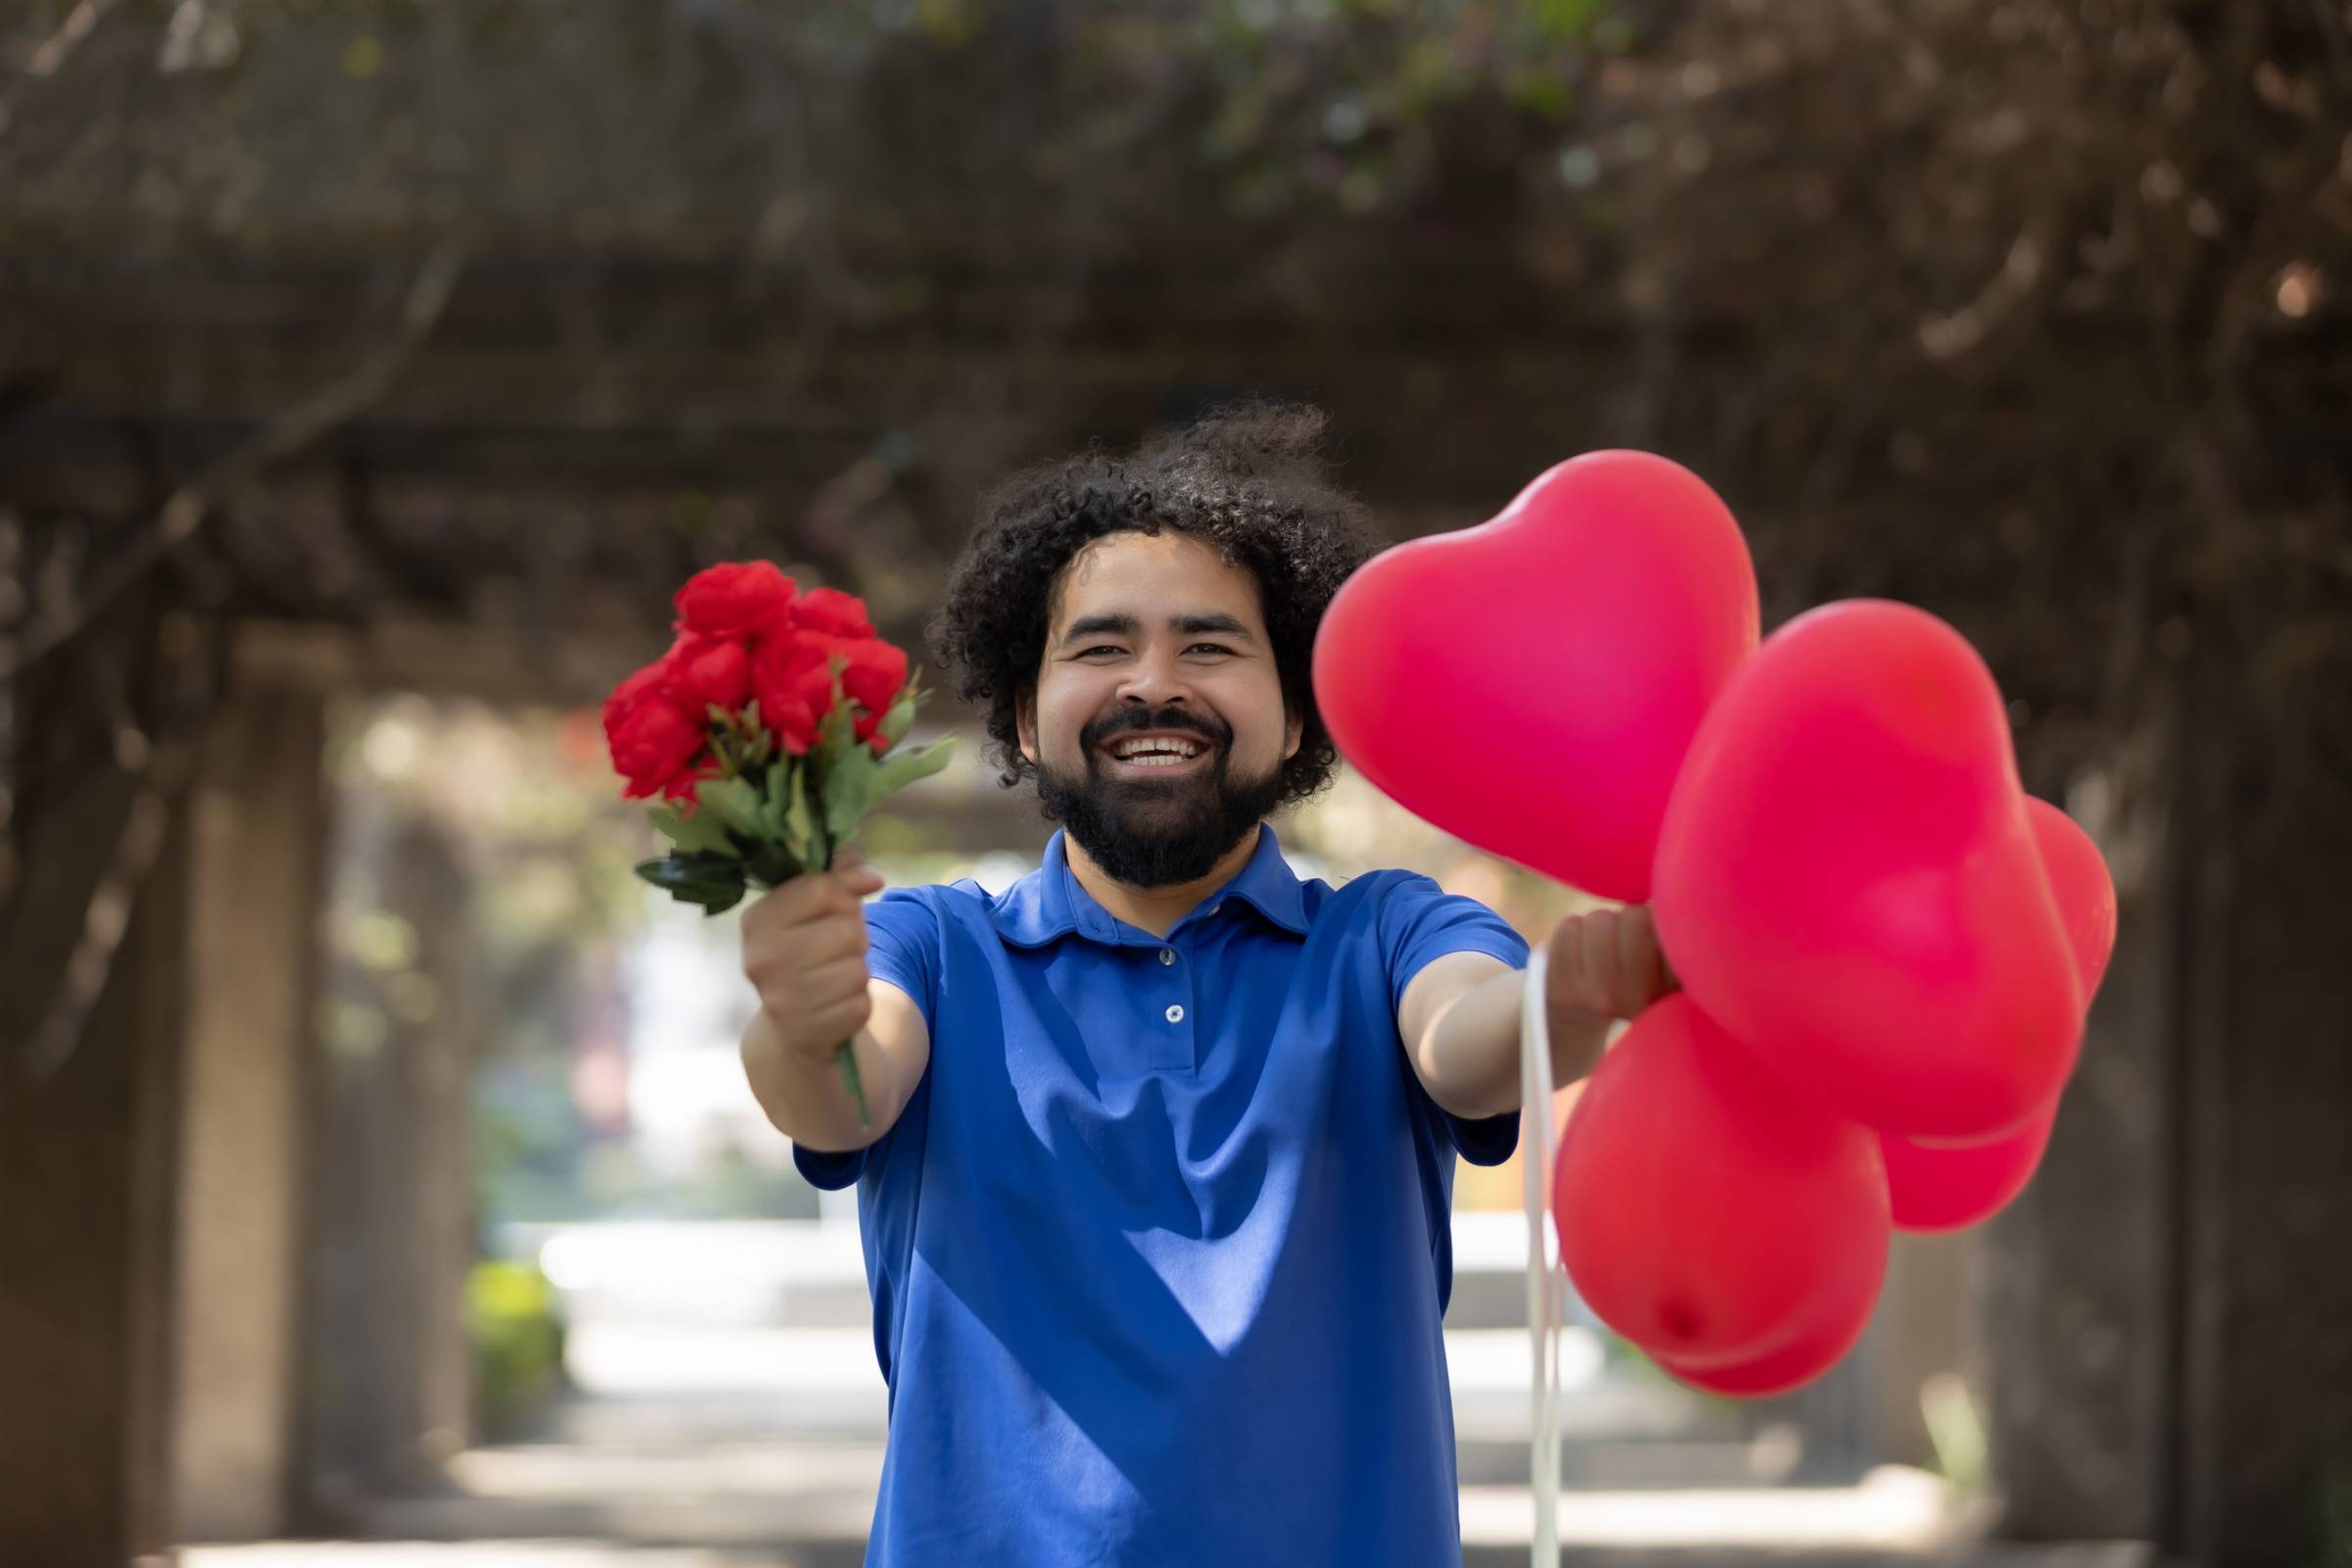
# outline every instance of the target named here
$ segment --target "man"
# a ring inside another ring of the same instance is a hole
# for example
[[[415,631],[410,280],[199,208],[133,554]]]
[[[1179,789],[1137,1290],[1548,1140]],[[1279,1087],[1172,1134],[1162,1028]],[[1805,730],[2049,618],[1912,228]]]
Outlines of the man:
[[[1311,639],[1332,592],[1369,554],[1360,507],[1320,477],[1312,412],[1254,406],[1121,457],[1094,455],[1018,475],[1000,488],[954,574],[931,640],[1001,750],[1008,785],[1032,775],[1054,833],[1040,870],[996,897],[969,883],[888,892],[862,860],[778,888],[745,912],[744,966],[761,1001],[742,1047],[752,1090],[820,1188],[856,1183],[892,1428],[867,1561],[871,1565],[1435,1565],[1460,1560],[1455,1457],[1440,1323],[1449,1289],[1452,1160],[1499,1163],[1517,1142],[1523,943],[1495,914],[1414,874],[1377,871],[1336,889],[1292,875],[1263,817],[1327,781],[1337,757],[1311,700]],[[1669,983],[1643,909],[1571,918],[1551,936],[1547,1014],[1559,1084],[1591,1070],[1611,1020],[1634,1014]],[[852,1040],[872,1116],[863,1128],[832,1057]],[[1432,715],[1432,737],[1479,766],[1471,732]]]

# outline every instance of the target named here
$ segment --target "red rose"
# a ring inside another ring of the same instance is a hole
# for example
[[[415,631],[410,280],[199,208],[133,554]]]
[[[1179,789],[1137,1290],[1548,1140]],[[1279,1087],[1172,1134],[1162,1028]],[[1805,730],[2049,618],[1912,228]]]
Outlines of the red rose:
[[[707,713],[711,703],[730,712],[738,711],[751,698],[753,689],[752,656],[742,641],[688,631],[681,634],[665,659],[670,670],[668,685],[673,696],[695,713]]]
[[[667,675],[666,658],[633,672],[617,685],[602,706],[602,718],[609,733],[617,715],[650,696],[661,693]]]
[[[675,798],[681,784],[691,794],[692,766],[708,739],[703,721],[672,697],[666,687],[671,672],[666,660],[635,672],[617,687],[603,707],[604,727],[613,766],[627,781],[623,799],[641,799],[661,792]]]
[[[845,693],[876,716],[887,712],[905,686],[909,662],[905,651],[885,642],[870,639],[839,644],[831,651],[844,659],[843,682]]]
[[[874,632],[864,602],[857,597],[831,588],[818,588],[801,597],[792,607],[792,619],[798,626],[843,638],[870,638]]]
[[[752,657],[752,682],[762,724],[776,737],[778,745],[793,756],[804,755],[814,741],[822,714],[830,707],[831,689],[824,640],[812,634],[796,632],[762,638]]]
[[[858,738],[883,751],[890,744],[878,735],[878,725],[905,687],[908,664],[904,651],[870,636],[853,637],[818,629],[809,619],[839,624],[864,624],[861,605],[850,596],[817,589],[796,605],[794,626],[761,636],[752,654],[752,682],[761,716],[786,751],[802,756],[814,741],[822,718],[834,704],[834,665],[839,664],[843,695],[858,710],[853,726]],[[813,604],[814,617],[800,613]]]
[[[721,637],[746,636],[784,622],[794,604],[796,584],[769,561],[717,564],[695,574],[673,595],[678,629]]]

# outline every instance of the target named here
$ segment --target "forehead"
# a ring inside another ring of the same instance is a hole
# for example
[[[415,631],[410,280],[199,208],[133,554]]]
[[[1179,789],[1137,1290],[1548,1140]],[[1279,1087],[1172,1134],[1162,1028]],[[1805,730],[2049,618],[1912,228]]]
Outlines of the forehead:
[[[1213,547],[1194,537],[1170,531],[1154,535],[1126,529],[1091,541],[1065,566],[1055,584],[1050,606],[1050,621],[1054,629],[1085,613],[1128,613],[1150,621],[1180,612],[1223,611],[1260,627],[1260,606],[1256,579],[1246,567],[1225,562]]]

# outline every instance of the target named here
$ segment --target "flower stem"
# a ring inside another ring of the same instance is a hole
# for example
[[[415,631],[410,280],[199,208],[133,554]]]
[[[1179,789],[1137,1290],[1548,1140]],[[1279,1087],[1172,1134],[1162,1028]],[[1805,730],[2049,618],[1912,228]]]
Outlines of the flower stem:
[[[871,1131],[871,1126],[867,1106],[854,1054],[854,1042],[845,1042],[836,1050],[836,1057],[845,1086],[858,1103],[861,1131]]]

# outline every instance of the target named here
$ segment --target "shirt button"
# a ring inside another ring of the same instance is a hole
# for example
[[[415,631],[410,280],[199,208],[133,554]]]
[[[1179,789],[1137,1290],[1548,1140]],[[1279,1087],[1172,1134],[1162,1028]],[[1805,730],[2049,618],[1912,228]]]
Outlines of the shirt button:
[[[1159,961],[1164,965],[1172,965],[1176,960],[1176,954],[1171,949],[1162,949],[1159,954]]]
[[[1169,1023],[1180,1023],[1185,1015],[1185,1010],[1181,1004],[1172,1004],[1166,1009],[1165,1016]]]

